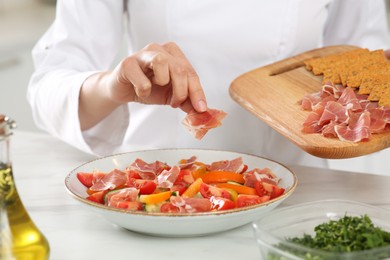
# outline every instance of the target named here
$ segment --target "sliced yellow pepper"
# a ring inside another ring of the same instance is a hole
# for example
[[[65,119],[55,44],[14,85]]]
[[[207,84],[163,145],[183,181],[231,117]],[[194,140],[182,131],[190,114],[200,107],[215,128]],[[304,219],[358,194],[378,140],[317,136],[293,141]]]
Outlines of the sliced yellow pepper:
[[[188,198],[193,197],[200,191],[200,187],[203,182],[204,181],[200,178],[198,178],[186,189],[182,195],[182,197],[186,197]]]
[[[139,200],[140,202],[148,204],[152,204],[159,203],[165,201],[169,199],[171,195],[171,191],[165,191],[163,192],[150,194],[148,195],[140,195]]]

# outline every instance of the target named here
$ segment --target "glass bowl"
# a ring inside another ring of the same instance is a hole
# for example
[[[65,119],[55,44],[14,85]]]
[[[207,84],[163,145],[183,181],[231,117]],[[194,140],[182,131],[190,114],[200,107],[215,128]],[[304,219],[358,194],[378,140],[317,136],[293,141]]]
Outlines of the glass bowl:
[[[322,250],[316,250],[294,243],[286,241],[286,238],[301,237],[305,234],[314,235],[314,228],[318,225],[333,220],[337,220],[345,216],[357,216],[368,215],[374,224],[386,231],[390,233],[390,211],[385,209],[354,201],[340,200],[321,200],[277,209],[267,214],[252,224],[262,257],[262,259],[277,260],[288,260],[292,259],[296,260],[305,259],[327,260],[342,259],[360,260],[375,259],[390,259],[390,246],[370,250],[341,253],[326,252]]]

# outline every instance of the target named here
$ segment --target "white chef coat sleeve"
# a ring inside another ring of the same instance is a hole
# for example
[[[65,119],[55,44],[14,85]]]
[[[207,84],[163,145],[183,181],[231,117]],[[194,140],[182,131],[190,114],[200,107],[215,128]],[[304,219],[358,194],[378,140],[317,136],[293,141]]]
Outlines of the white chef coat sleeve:
[[[324,34],[324,41],[325,45],[349,44],[354,45],[372,50],[379,49],[389,49],[389,36],[385,4],[385,0],[334,0],[329,7],[329,14],[326,28]]]
[[[80,88],[86,78],[96,72],[109,69],[119,50],[122,43],[123,33],[124,10],[123,1],[99,0],[57,0],[56,18],[51,26],[34,47],[32,53],[35,70],[30,79],[27,94],[27,99],[32,109],[33,117],[38,127],[87,153],[93,153],[97,146],[100,150],[121,142],[128,124],[128,113],[127,106],[120,107],[110,115],[93,130],[81,133],[78,115],[78,104]],[[92,138],[91,133],[103,135],[100,139]]]

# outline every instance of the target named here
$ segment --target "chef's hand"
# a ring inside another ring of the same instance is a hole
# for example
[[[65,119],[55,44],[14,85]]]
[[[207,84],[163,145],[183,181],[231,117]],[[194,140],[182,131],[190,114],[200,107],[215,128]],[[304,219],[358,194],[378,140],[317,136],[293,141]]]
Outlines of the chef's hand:
[[[111,74],[109,85],[109,95],[111,99],[118,103],[137,102],[148,104],[160,104],[169,105],[175,108],[180,106],[186,113],[195,108],[198,112],[206,111],[205,97],[198,77],[195,71],[179,47],[174,43],[168,43],[163,45],[154,44],[150,44],[140,51],[122,61]]]
[[[84,82],[81,89],[79,105],[79,117],[82,130],[88,129],[98,123],[120,105],[130,102],[137,102],[147,104],[154,104],[169,105],[175,108],[179,107],[186,112],[193,110],[203,113],[207,108],[206,99],[198,77],[192,66],[178,46],[174,43],[168,43],[163,45],[151,44],[142,49],[138,52],[126,58],[119,63],[113,71],[98,73],[91,76]]]

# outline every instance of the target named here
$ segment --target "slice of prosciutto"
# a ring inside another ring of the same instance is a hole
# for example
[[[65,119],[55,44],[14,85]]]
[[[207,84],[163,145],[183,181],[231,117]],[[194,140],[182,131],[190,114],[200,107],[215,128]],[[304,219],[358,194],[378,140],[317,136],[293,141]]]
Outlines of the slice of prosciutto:
[[[185,198],[177,196],[171,196],[170,201],[174,206],[178,208],[179,212],[186,212],[190,213],[199,212],[207,212],[211,210],[212,206],[210,200],[205,198]]]
[[[348,125],[336,125],[335,127],[335,131],[340,140],[345,141],[358,142],[362,141],[366,141],[370,138],[371,134],[370,127],[370,113],[366,111],[365,111],[358,116],[351,117]]]
[[[232,172],[241,173],[244,169],[245,166],[241,157],[239,157],[232,160],[225,160],[213,162],[210,166],[210,171],[228,171]]]
[[[227,114],[226,112],[220,110],[214,109],[209,109],[206,111],[201,113],[194,111],[188,113],[182,122],[184,126],[196,139],[201,140],[206,134],[210,129],[218,127],[223,123],[221,122]]]
[[[90,187],[90,190],[95,191],[112,190],[125,184],[127,180],[127,174],[124,172],[117,169],[115,169],[105,175]]]
[[[174,165],[170,170],[163,170],[157,177],[157,186],[160,188],[171,188],[178,177],[180,172],[180,170],[179,166]]]
[[[154,180],[158,174],[159,174],[164,170],[168,170],[171,168],[166,164],[162,162],[158,161],[157,161],[150,163],[145,162],[141,159],[137,158],[133,163],[126,168],[127,171],[134,171],[138,173],[142,179],[150,180]]]
[[[372,134],[390,132],[390,107],[379,107],[377,102],[371,102],[366,95],[358,94],[356,90],[350,87],[340,87],[329,85],[324,85],[321,91],[314,93],[305,95],[301,101],[301,108],[310,112],[303,124],[302,133],[320,133],[324,136],[337,138],[343,141],[357,142],[368,141]]]
[[[259,181],[265,182],[276,185],[280,182],[280,178],[278,177],[273,173],[271,169],[267,168],[260,169],[258,168],[253,169],[253,170],[245,172],[243,175],[245,181],[244,185],[250,187],[254,187],[256,182]]]

